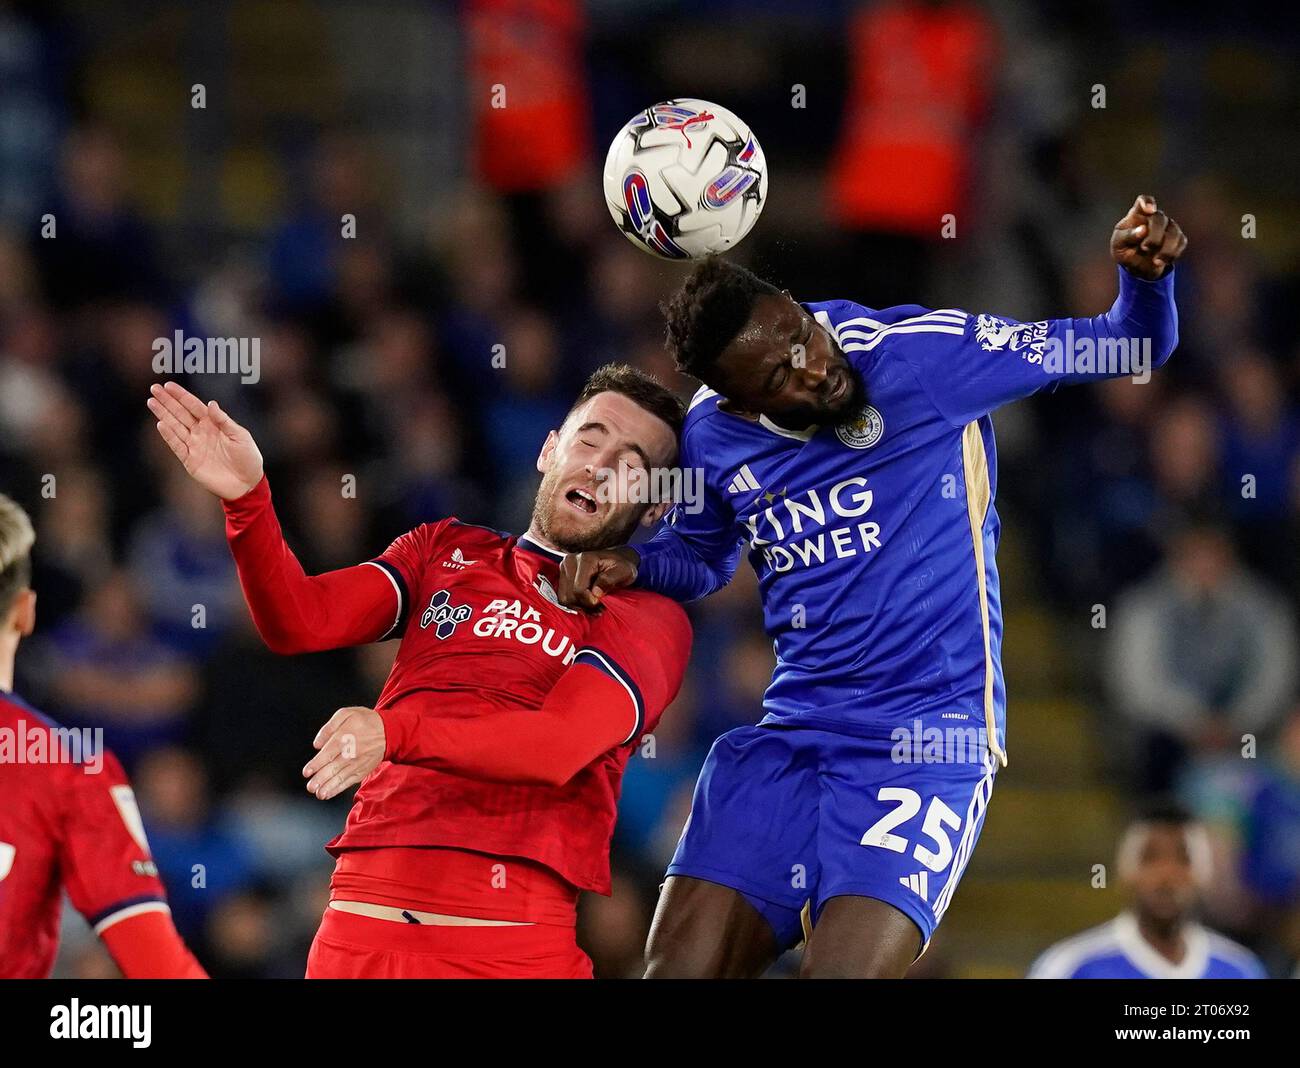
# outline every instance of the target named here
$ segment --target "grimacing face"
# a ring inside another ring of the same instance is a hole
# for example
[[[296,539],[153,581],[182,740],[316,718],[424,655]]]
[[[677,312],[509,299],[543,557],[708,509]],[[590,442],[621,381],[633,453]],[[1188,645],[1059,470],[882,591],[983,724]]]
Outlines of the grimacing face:
[[[864,404],[864,385],[831,334],[787,294],[761,296],[755,302],[750,319],[717,360],[709,386],[726,398],[721,406],[738,414],[761,414],[785,426],[798,429],[812,424],[835,425],[854,417]]]
[[[536,497],[533,516],[533,527],[558,548],[568,553],[623,545],[639,523],[649,527],[665,513],[672,502],[649,503],[630,500],[608,480],[618,478],[621,470],[634,479],[638,470],[644,473],[668,467],[676,461],[677,441],[670,426],[628,397],[611,391],[594,395],[569,414],[560,430],[550,432],[537,459],[537,469],[544,475]]]

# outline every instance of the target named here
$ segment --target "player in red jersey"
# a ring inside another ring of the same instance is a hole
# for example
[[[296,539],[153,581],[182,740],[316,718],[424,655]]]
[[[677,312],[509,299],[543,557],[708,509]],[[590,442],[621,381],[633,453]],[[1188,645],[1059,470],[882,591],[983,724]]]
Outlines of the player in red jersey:
[[[35,537],[29,518],[17,504],[0,494],[0,798],[0,961],[0,978],[45,978],[51,971],[57,951],[63,889],[105,944],[126,978],[207,978],[174,929],[130,785],[118,761],[88,733],[57,726],[12,692],[17,645],[34,629],[36,595],[30,588],[30,553]]]
[[[336,859],[330,902],[308,959],[308,977],[591,977],[591,964],[574,939],[578,891],[610,892],[609,849],[622,775],[631,751],[677,693],[689,654],[690,624],[675,601],[641,591],[620,592],[595,617],[560,607],[554,590],[563,553],[622,543],[639,523],[653,524],[668,507],[624,491],[675,462],[683,406],[652,378],[625,366],[609,366],[593,374],[561,428],[548,434],[536,464],[543,476],[528,534],[516,537],[450,519],[418,526],[371,562],[308,577],[282,538],[256,444],[214,401],[206,405],[174,383],[154,387],[149,403],[162,435],[195,479],[224,500],[228,536],[245,596],[261,636],[278,653],[298,653],[401,637],[395,664],[374,708],[339,709],[315,739],[319,753],[304,768],[312,793],[325,799],[361,781],[344,831],[327,846]]]

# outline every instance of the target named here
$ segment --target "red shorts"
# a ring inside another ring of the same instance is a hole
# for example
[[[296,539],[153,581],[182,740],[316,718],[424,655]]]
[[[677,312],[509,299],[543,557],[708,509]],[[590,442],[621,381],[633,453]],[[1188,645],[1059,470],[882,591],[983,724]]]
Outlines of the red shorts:
[[[592,962],[577,945],[574,927],[546,924],[489,927],[404,924],[327,908],[308,955],[306,978],[365,979],[387,978],[460,979],[481,978],[592,979]]]

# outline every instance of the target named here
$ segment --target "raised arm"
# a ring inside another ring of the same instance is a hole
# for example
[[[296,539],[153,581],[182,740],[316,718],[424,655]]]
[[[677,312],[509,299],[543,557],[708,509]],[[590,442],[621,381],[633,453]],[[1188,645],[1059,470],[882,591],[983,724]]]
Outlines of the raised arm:
[[[205,404],[178,384],[170,383],[152,386],[148,407],[157,419],[160,434],[193,479],[221,499],[226,518],[226,531],[244,595],[259,633],[271,651],[286,654],[318,651],[376,641],[396,630],[405,609],[404,584],[396,568],[382,560],[309,577],[284,539],[263,471],[262,456],[250,433],[212,401]]]
[[[1169,358],[1178,342],[1178,318],[1174,295],[1174,265],[1188,244],[1177,223],[1158,210],[1154,198],[1142,194],[1111,232],[1110,252],[1117,267],[1118,291],[1112,307],[1102,315],[1026,323],[996,315],[968,316],[958,338],[910,350],[906,356],[924,389],[947,420],[959,427],[1011,401],[1065,384],[1128,376],[1142,380]]]

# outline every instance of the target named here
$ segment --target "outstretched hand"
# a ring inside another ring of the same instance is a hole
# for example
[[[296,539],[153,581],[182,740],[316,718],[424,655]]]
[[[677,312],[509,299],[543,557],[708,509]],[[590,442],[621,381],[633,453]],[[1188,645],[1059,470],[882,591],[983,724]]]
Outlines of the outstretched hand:
[[[263,474],[263,458],[250,433],[222,410],[214,399],[206,404],[175,382],[152,385],[147,406],[156,418],[158,432],[195,481],[219,497],[230,500],[243,496],[261,481]]]

